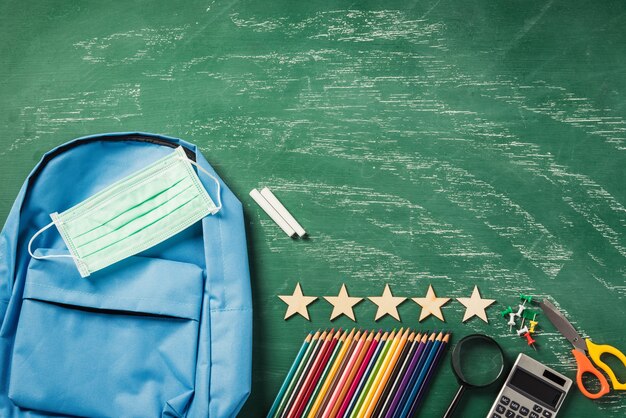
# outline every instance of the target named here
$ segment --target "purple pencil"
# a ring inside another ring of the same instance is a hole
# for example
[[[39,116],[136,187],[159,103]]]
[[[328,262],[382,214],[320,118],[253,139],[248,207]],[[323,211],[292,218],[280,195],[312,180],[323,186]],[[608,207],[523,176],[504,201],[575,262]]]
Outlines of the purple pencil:
[[[414,414],[429,385],[430,380],[431,380],[435,370],[436,370],[439,362],[443,356],[443,353],[449,341],[450,334],[446,334],[443,338],[442,342],[438,348],[435,358],[431,364],[426,376],[423,382],[411,407],[408,417],[412,417]]]
[[[426,346],[429,335],[428,333],[425,333],[421,340],[418,348],[413,357],[397,391],[396,392],[390,407],[385,416],[385,418],[392,418],[410,381],[414,371],[424,351],[424,347]]]

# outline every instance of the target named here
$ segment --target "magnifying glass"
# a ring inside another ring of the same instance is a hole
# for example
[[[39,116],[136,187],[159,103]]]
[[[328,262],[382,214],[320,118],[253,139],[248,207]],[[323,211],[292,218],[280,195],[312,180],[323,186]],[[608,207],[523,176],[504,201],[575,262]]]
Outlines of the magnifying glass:
[[[456,394],[443,417],[451,418],[466,388],[480,388],[489,386],[499,379],[504,369],[504,355],[502,349],[494,339],[485,335],[479,334],[472,334],[460,340],[453,351],[451,361],[453,370],[456,376],[460,386]]]

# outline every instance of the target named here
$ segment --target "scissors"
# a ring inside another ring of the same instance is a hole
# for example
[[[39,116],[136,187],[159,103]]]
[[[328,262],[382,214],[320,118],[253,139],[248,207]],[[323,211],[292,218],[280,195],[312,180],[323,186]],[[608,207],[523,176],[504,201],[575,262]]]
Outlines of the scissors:
[[[577,373],[576,378],[579,389],[587,398],[593,399],[597,399],[605,395],[610,391],[609,384],[606,378],[591,362],[586,355],[587,353],[595,364],[599,367],[610,377],[614,390],[626,390],[626,383],[619,382],[613,370],[599,358],[604,354],[611,354],[618,358],[626,367],[626,356],[620,351],[614,347],[609,345],[598,345],[592,342],[588,339],[584,339],[578,334],[573,326],[557,308],[552,303],[543,298],[539,305],[547,317],[562,335],[575,347],[572,351],[577,365]],[[582,377],[584,373],[589,373],[595,376],[600,382],[600,389],[597,393],[592,393],[587,390],[583,384]]]

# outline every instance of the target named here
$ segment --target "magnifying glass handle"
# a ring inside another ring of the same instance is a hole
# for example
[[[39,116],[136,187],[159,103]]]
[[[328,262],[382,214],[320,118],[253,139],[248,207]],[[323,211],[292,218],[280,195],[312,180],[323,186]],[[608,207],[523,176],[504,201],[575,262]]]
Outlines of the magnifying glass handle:
[[[457,406],[466,388],[466,386],[465,385],[461,385],[457,391],[454,397],[447,410],[443,416],[443,418],[450,418],[452,417]]]

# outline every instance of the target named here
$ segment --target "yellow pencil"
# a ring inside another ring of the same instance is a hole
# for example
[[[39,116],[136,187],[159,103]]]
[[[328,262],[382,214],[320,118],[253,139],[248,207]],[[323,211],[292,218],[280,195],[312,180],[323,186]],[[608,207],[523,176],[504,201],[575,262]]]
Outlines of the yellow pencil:
[[[317,397],[310,411],[309,410],[308,418],[313,418],[316,414],[321,405],[324,398],[341,364],[342,364],[343,358],[348,350],[351,341],[355,331],[353,328],[349,335],[345,338],[345,331],[340,340],[344,340],[341,350],[338,354],[325,382],[317,396]]]
[[[407,328],[404,332],[400,331],[397,335],[389,352],[374,382],[358,416],[358,418],[368,417],[372,415],[377,402],[383,391],[395,364],[403,347],[407,340],[409,329]]]
[[[368,335],[368,333],[364,332],[358,344],[355,348],[349,361],[344,369],[341,379],[338,383],[332,396],[322,416],[324,418],[335,417],[339,409],[353,377],[356,373],[362,359],[372,340],[373,332]]]
[[[329,402],[334,394],[337,388],[337,386],[356,347],[359,339],[361,335],[360,329],[353,337],[351,342],[349,343],[350,345],[345,354],[343,360],[338,369],[332,381],[320,406],[316,415],[316,418],[321,418],[326,410]]]

